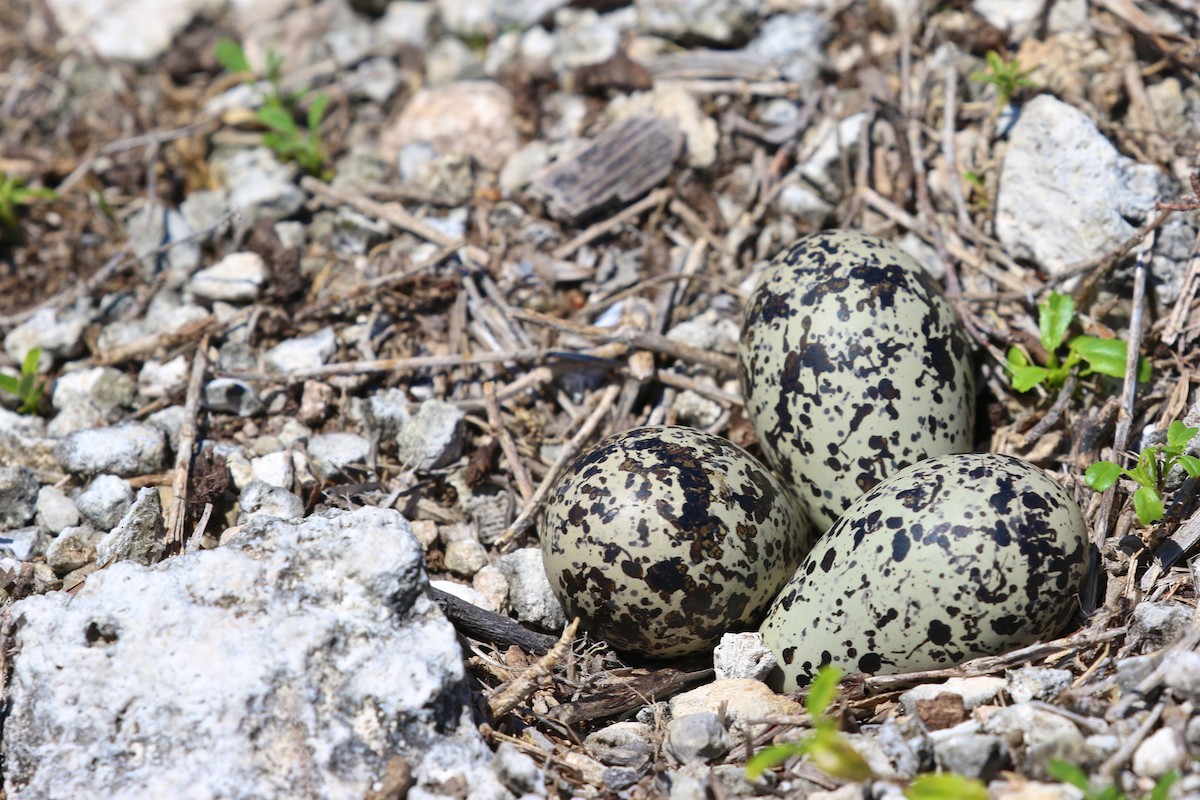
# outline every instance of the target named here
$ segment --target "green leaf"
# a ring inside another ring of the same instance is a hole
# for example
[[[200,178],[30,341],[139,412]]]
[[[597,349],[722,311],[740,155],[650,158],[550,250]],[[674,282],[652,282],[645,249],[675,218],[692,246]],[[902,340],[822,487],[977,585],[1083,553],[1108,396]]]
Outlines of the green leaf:
[[[1127,343],[1118,339],[1103,339],[1084,335],[1073,338],[1069,345],[1070,349],[1076,352],[1088,363],[1090,370],[1115,378],[1122,378],[1125,374],[1127,351]]]
[[[329,103],[329,96],[322,92],[317,94],[310,106],[307,117],[307,126],[310,132],[315,132],[323,119]]]
[[[1193,438],[1200,429],[1193,427],[1186,426],[1183,422],[1176,420],[1170,423],[1167,432],[1167,437],[1166,452],[1173,454],[1177,454],[1182,452],[1186,446]]]
[[[276,106],[265,106],[257,110],[258,120],[267,127],[284,134],[299,134],[299,129],[292,116],[289,112]]]
[[[817,728],[814,734],[802,742],[803,751],[811,764],[832,777],[850,781],[867,781],[873,776],[873,772],[865,760],[833,726],[823,726]]]
[[[1139,356],[1138,367],[1138,372],[1136,378],[1137,382],[1142,383],[1150,382],[1152,371],[1150,362],[1143,356]]]
[[[1046,368],[1033,366],[1016,367],[1010,367],[1013,388],[1019,392],[1026,392],[1047,380],[1049,372]]]
[[[1100,461],[1090,466],[1085,473],[1085,484],[1096,491],[1101,492],[1105,491],[1116,483],[1121,473],[1121,469],[1117,464],[1107,461]]]
[[[1007,362],[1010,367],[1022,367],[1029,366],[1031,362],[1029,361],[1028,357],[1024,351],[1017,347],[1013,346],[1009,350],[1007,354]]]
[[[0,389],[15,396],[20,396],[19,385],[19,378],[8,375],[0,375]]]
[[[1088,781],[1087,774],[1080,768],[1063,760],[1054,759],[1049,762],[1048,770],[1054,778],[1084,791],[1088,791]]]
[[[903,793],[908,800],[988,800],[989,795],[986,785],[980,781],[954,773],[928,773],[917,776]]]
[[[994,50],[989,50],[985,57],[992,76],[998,76],[1005,72],[1006,65],[999,53]]]
[[[234,73],[253,72],[240,45],[229,38],[223,38],[215,45],[214,54],[217,60],[225,70]]]
[[[1180,777],[1178,771],[1172,770],[1158,780],[1152,792],[1149,796],[1148,800],[1167,800],[1170,789],[1173,785]]]
[[[755,754],[745,765],[745,773],[748,780],[757,781],[767,771],[783,763],[790,758],[800,753],[803,748],[803,744],[799,742],[792,742],[767,747]]]
[[[21,371],[23,375],[36,375],[38,370],[42,349],[38,347],[34,347],[27,351],[22,362]]]
[[[1072,296],[1055,292],[1051,292],[1046,301],[1039,305],[1039,319],[1040,341],[1048,353],[1057,350],[1064,340],[1075,315],[1075,305]]]
[[[824,716],[837,697],[839,683],[843,674],[841,669],[833,666],[825,666],[820,669],[810,686],[805,702],[806,709],[814,721]]]
[[[1133,499],[1135,511],[1142,525],[1148,525],[1162,519],[1165,514],[1162,500],[1158,493],[1157,489],[1147,486],[1143,486],[1134,493]]]
[[[1188,476],[1193,478],[1200,477],[1200,458],[1188,455],[1179,455],[1176,462],[1184,469]]]

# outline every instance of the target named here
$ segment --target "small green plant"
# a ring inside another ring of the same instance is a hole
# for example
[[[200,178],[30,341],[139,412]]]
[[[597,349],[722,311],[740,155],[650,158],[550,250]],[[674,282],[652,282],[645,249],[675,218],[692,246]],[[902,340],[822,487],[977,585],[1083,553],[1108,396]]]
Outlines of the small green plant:
[[[1060,760],[1052,760],[1049,765],[1049,771],[1053,777],[1062,782],[1080,789],[1083,793],[1084,800],[1126,800],[1126,795],[1115,786],[1111,784],[1101,789],[1090,788],[1087,775],[1083,770],[1076,766]],[[1167,800],[1170,788],[1181,777],[1177,771],[1171,771],[1159,779],[1147,800]]]
[[[850,781],[864,782],[875,776],[872,769],[839,730],[837,718],[828,712],[836,700],[842,671],[835,667],[827,666],[820,669],[810,686],[804,705],[812,720],[813,731],[801,740],[764,748],[747,762],[745,772],[749,780],[756,781],[768,770],[797,755],[805,755],[811,764],[832,777]],[[907,800],[987,800],[987,789],[980,781],[951,773],[931,773],[917,776],[903,792]]]
[[[13,233],[19,230],[19,207],[28,206],[39,200],[53,200],[58,198],[58,194],[55,190],[47,188],[28,188],[23,179],[9,175],[0,169],[0,227],[5,232]]]
[[[286,92],[282,85],[282,72],[283,58],[273,50],[268,52],[266,75],[267,90],[262,91],[262,103],[255,113],[259,121],[267,130],[263,135],[263,144],[275,152],[281,159],[293,161],[310,174],[323,178],[328,176],[324,167],[326,159],[319,132],[319,127],[328,108],[329,98],[323,93],[317,93],[309,106],[306,119],[306,131],[301,129],[295,120],[300,102],[309,94],[309,90]],[[241,46],[229,39],[220,39],[215,48],[215,57],[227,71],[247,75],[247,83],[258,89],[259,85]]]
[[[1141,525],[1145,526],[1162,519],[1165,513],[1162,495],[1162,486],[1166,477],[1177,463],[1191,477],[1200,476],[1200,459],[1184,453],[1184,449],[1200,429],[1189,427],[1176,419],[1168,427],[1166,444],[1147,447],[1139,456],[1137,464],[1133,469],[1127,469],[1109,461],[1100,461],[1090,466],[1085,473],[1085,483],[1095,491],[1102,492],[1113,486],[1122,475],[1131,479],[1140,486],[1133,494],[1135,512]]]
[[[1031,87],[1035,85],[1028,77],[1034,69],[1022,70],[1018,61],[1005,62],[1001,55],[995,51],[989,51],[986,55],[988,70],[974,72],[968,77],[972,80],[987,83],[995,86],[997,93],[997,107],[1007,106],[1013,95],[1021,88]]]
[[[38,412],[46,384],[37,381],[37,370],[42,350],[38,348],[33,348],[26,353],[21,366],[21,373],[20,378],[8,375],[0,375],[0,389],[19,398],[21,402],[18,411],[23,414],[34,414]]]
[[[1118,339],[1105,339],[1084,335],[1074,337],[1067,344],[1067,355],[1060,360],[1057,352],[1064,342],[1075,315],[1075,306],[1072,296],[1051,292],[1047,300],[1039,305],[1039,339],[1047,354],[1046,366],[1033,364],[1026,353],[1018,347],[1010,347],[1007,356],[1007,367],[1011,377],[1013,388],[1020,392],[1026,392],[1038,385],[1045,384],[1052,388],[1060,387],[1074,368],[1082,365],[1081,376],[1097,373],[1118,378],[1125,375],[1127,343]],[[1143,358],[1139,358],[1137,381],[1144,382],[1150,379],[1150,364]]]

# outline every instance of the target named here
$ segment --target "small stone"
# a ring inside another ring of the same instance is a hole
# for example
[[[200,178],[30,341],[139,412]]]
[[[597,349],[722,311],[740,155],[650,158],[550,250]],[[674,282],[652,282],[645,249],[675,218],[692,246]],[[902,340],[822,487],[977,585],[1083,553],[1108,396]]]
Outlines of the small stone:
[[[23,562],[30,561],[43,554],[46,544],[46,535],[43,529],[37,526],[31,526],[4,531],[0,536],[0,556],[10,557]]]
[[[639,779],[639,774],[638,770],[621,767],[609,767],[604,770],[603,777],[604,784],[607,789],[613,792],[619,792],[635,784]]]
[[[0,471],[0,531],[18,528],[33,520],[36,512],[40,485],[33,471],[25,467],[2,467]]]
[[[486,548],[477,540],[459,540],[450,542],[445,545],[444,560],[446,569],[453,574],[467,578],[471,577],[488,563],[488,554]]]
[[[755,632],[743,632],[741,633],[725,633],[714,649],[713,655],[715,676],[717,680],[744,678],[763,681],[777,663],[773,651],[764,644],[761,633]]]
[[[138,392],[143,399],[152,400],[166,397],[184,387],[188,378],[189,363],[182,355],[164,364],[151,360],[145,362],[139,372],[137,382]]]
[[[678,41],[686,41],[698,38],[711,44],[724,45],[735,45],[745,40],[753,29],[760,9],[760,0],[637,0],[640,26],[646,32]]]
[[[259,147],[216,152],[211,159],[214,174],[223,182],[229,193],[229,206],[242,212],[243,219],[239,222],[239,229],[250,230],[261,219],[275,221],[291,216],[300,208],[304,201],[305,195],[294,182],[297,169],[292,165],[282,164],[268,148]]]
[[[235,252],[226,256],[214,265],[195,273],[187,284],[188,290],[195,296],[212,301],[221,301],[237,304],[252,302],[258,298],[268,278],[268,271],[262,256],[254,252]]]
[[[336,396],[334,388],[328,384],[318,381],[304,381],[298,417],[304,424],[316,426],[323,423],[329,413],[329,407],[334,401]]]
[[[1128,642],[1136,651],[1144,654],[1162,649],[1181,638],[1187,631],[1194,613],[1191,608],[1180,603],[1147,601],[1138,604],[1133,611],[1128,634]]]
[[[887,756],[897,776],[904,779],[911,779],[921,772],[925,772],[932,768],[934,761],[933,744],[930,735],[921,721],[913,717],[906,716],[898,718],[894,717],[884,721],[877,733],[876,740]]]
[[[134,501],[133,489],[128,482],[115,475],[103,474],[95,477],[87,488],[76,498],[76,506],[85,520],[98,530],[105,532],[109,531],[120,522]]]
[[[336,352],[337,344],[334,330],[330,327],[326,327],[312,335],[283,341],[266,352],[265,361],[268,369],[281,373],[287,373],[320,367]]]
[[[66,528],[48,545],[46,552],[46,562],[56,574],[61,576],[96,560],[96,546],[103,534],[87,525]]]
[[[388,101],[400,87],[401,73],[394,60],[390,58],[372,58],[365,61],[355,68],[349,81],[352,87],[352,95],[357,98],[362,98],[377,104],[382,104]]]
[[[86,40],[88,48],[101,58],[142,62],[152,61],[167,51],[177,35],[183,31],[197,15],[211,11],[215,8],[211,0],[180,0],[165,4],[150,0],[50,0],[47,5],[66,40],[81,37]]]
[[[493,760],[493,764],[502,783],[517,796],[534,795],[541,795],[545,793],[545,776],[542,770],[530,756],[522,752],[509,742],[503,742],[497,749]]]
[[[935,741],[934,749],[937,765],[942,771],[958,773],[967,777],[990,781],[1009,761],[1007,748],[1000,736],[978,733],[967,733]]]
[[[722,757],[733,747],[733,741],[716,713],[710,712],[699,712],[675,718],[668,724],[664,749],[680,763],[686,763],[695,761],[706,762]]]
[[[36,312],[26,321],[9,331],[4,340],[5,351],[17,364],[21,364],[29,350],[40,347],[42,351],[39,361],[39,372],[48,370],[55,359],[69,358],[77,353],[81,345],[83,334],[89,320],[85,315],[59,312],[47,307]]]
[[[1192,650],[1165,653],[1162,665],[1164,684],[1179,701],[1200,702],[1200,654]]]
[[[723,708],[734,743],[739,745],[743,742],[751,724],[768,717],[803,714],[803,707],[791,698],[777,694],[762,682],[751,679],[727,679],[714,682],[676,695],[669,700],[671,715],[676,717],[701,711],[717,711]]]
[[[395,388],[390,388],[385,391],[371,395],[364,409],[367,427],[382,440],[394,438],[399,432],[404,423],[411,418],[407,396],[403,391]]]
[[[1075,764],[1083,763],[1087,755],[1087,749],[1082,735],[1074,724],[1060,715],[1026,704],[1019,704],[1000,709],[989,716],[984,726],[984,732],[1002,737],[1021,773],[1039,780],[1050,780],[1049,765],[1052,760],[1060,760]]]
[[[90,369],[65,373],[55,382],[52,403],[56,409],[65,410],[80,404],[88,404],[98,410],[106,421],[116,422],[125,416],[125,409],[132,407],[136,400],[137,390],[135,384],[123,373],[111,367],[98,367]]]
[[[338,254],[349,257],[366,253],[386,238],[389,231],[388,225],[348,208],[340,207],[328,217],[324,217],[322,227],[327,226],[329,247]]]
[[[184,423],[185,415],[185,408],[181,405],[173,405],[151,414],[145,419],[146,423],[162,432],[167,438],[171,450],[177,452],[179,444],[179,435]]]
[[[472,578],[472,587],[485,599],[486,607],[490,608],[500,614],[507,615],[510,609],[508,597],[509,593],[509,584],[503,573],[498,567],[488,564],[479,569]]]
[[[655,735],[654,727],[646,723],[631,720],[614,723],[590,734],[584,740],[584,746],[589,754],[604,764],[639,767],[647,763],[653,757],[655,749],[654,741]]]
[[[259,481],[289,491],[293,488],[295,475],[291,450],[283,450],[251,459],[251,476],[254,481]]]
[[[44,486],[39,489],[36,504],[36,520],[39,526],[54,534],[61,532],[65,528],[79,524],[80,517],[77,505],[59,489],[53,486]]]
[[[1007,678],[1007,691],[1015,703],[1023,703],[1033,700],[1052,700],[1071,686],[1074,676],[1069,670],[1040,667],[1024,667],[1009,671]]]
[[[1186,755],[1178,734],[1170,727],[1163,727],[1149,736],[1139,745],[1132,758],[1133,772],[1142,777],[1157,780],[1173,770],[1179,769],[1183,763]]]
[[[647,113],[671,123],[682,134],[686,144],[687,161],[691,166],[706,169],[714,165],[716,161],[719,132],[715,120],[702,109],[697,99],[684,89],[674,86],[662,86],[627,98],[623,97],[614,98],[609,107],[609,112],[616,120]]]
[[[364,437],[350,433],[331,433],[312,436],[308,445],[308,454],[318,475],[325,480],[340,478],[344,479],[347,471],[352,468],[357,471],[364,470],[370,450],[370,444]]]
[[[1133,691],[1141,681],[1147,677],[1156,669],[1159,659],[1154,656],[1129,656],[1118,661],[1116,665],[1116,677],[1118,687],[1124,692]]]
[[[165,277],[165,286],[175,289],[199,266],[201,257],[200,245],[193,236],[194,232],[182,214],[157,202],[150,202],[138,210],[126,224],[130,234],[130,247],[139,258],[139,272],[144,279],[148,280]]]
[[[219,224],[229,211],[228,199],[226,193],[222,190],[191,190],[180,204],[179,211],[190,229],[197,232],[215,228]]]
[[[462,455],[465,433],[465,413],[455,405],[438,400],[427,400],[421,404],[417,414],[403,423],[397,435],[398,457],[403,464],[419,471],[427,471],[443,467],[457,460]]]
[[[57,413],[49,423],[46,428],[48,434],[53,437],[62,438],[88,429],[105,427],[109,421],[106,417],[96,406],[86,402],[71,406]]]
[[[488,600],[473,588],[462,584],[447,580],[430,579],[430,586],[480,608],[495,612],[496,608],[490,604]]]
[[[157,427],[139,423],[128,423],[113,427],[88,429],[73,433],[63,438],[55,448],[55,455],[64,471],[75,474],[88,475],[107,473],[123,476],[143,475],[162,471],[166,458],[165,437]]]
[[[509,603],[518,620],[546,631],[561,632],[567,621],[565,614],[547,578],[540,548],[534,547],[519,549],[501,556],[498,566],[509,584]]]
[[[512,197],[524,190],[536,173],[550,163],[552,153],[549,146],[546,142],[535,141],[524,146],[510,157],[499,174],[498,181],[501,191],[507,197]]]
[[[952,678],[941,684],[921,684],[901,694],[899,700],[906,713],[911,715],[915,713],[917,700],[931,700],[944,693],[949,693],[962,697],[964,708],[968,711],[982,705],[993,702],[1005,688],[1006,684],[1004,678],[982,676],[969,678]]]
[[[484,77],[484,68],[479,56],[464,42],[456,36],[445,36],[428,49],[425,63],[426,86],[435,86],[447,84],[460,80],[470,80]]]
[[[995,782],[989,786],[990,797],[994,800],[1080,800],[1082,792],[1074,786],[1057,782],[1051,783],[1043,783],[1022,778],[1011,782]]]
[[[251,384],[231,378],[214,378],[205,384],[203,394],[205,407],[212,411],[233,414],[243,418],[257,415],[265,409]]]
[[[151,486],[140,490],[131,507],[117,525],[96,544],[96,559],[99,564],[104,565],[126,560],[149,566],[161,560],[165,548],[163,511],[158,490]]]
[[[826,64],[825,44],[831,33],[830,24],[821,16],[810,11],[797,14],[782,14],[773,16],[766,21],[755,38],[746,47],[746,52],[760,56],[777,68],[784,79],[802,84],[812,84]]]
[[[515,124],[516,114],[512,95],[498,84],[488,81],[464,81],[419,90],[411,99],[395,122],[380,134],[381,148],[390,162],[394,162],[401,148],[410,143],[426,143],[439,153],[471,155],[487,170],[498,171],[520,145],[520,137]]]
[[[304,517],[304,503],[300,498],[288,490],[257,480],[252,480],[243,489],[239,497],[239,511],[237,521],[240,526],[262,517],[272,517],[285,520],[297,520]]]

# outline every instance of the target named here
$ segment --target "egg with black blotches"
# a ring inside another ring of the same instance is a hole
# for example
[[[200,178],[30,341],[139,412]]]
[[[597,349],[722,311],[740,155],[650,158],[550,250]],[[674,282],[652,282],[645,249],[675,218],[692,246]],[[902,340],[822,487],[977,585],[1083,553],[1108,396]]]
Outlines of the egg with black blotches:
[[[1059,635],[1075,613],[1086,572],[1089,549],[1087,527],[1076,501],[1047,472],[1012,456],[988,453],[939,456],[903,469],[860,497],[819,541],[772,606],[761,628],[766,645],[776,654],[780,666],[771,680],[786,691],[807,684],[822,665],[832,664],[854,673],[893,674],[949,667],[974,657],[996,654]]]
[[[753,456],[722,437],[683,426],[648,426],[609,436],[573,461],[548,497],[541,540],[546,576],[569,617],[579,615],[585,628],[620,651],[656,658],[674,657],[710,650],[729,629],[754,627],[812,545],[811,528],[788,490]]]
[[[748,414],[768,461],[795,487],[818,531],[827,530],[852,501],[884,478],[923,458],[971,450],[974,422],[973,371],[966,334],[939,286],[914,259],[883,239],[851,231],[833,230],[806,236],[776,255],[764,272],[747,305],[739,350],[739,371]]]

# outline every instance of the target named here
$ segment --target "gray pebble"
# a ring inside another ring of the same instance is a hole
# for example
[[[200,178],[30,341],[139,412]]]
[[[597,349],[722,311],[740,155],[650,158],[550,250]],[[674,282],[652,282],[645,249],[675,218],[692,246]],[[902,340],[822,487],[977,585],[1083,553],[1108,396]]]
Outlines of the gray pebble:
[[[209,410],[233,414],[242,417],[250,417],[262,412],[264,405],[251,385],[239,380],[228,378],[217,378],[208,382],[204,387],[204,404]]]
[[[732,748],[732,739],[716,713],[710,712],[698,712],[674,719],[668,724],[665,742],[665,750],[680,763],[699,761],[707,762],[725,755]]]
[[[522,752],[509,742],[503,742],[497,749],[493,758],[493,764],[502,783],[516,795],[533,794],[540,794],[544,792],[545,778],[544,773],[530,756]]]
[[[1069,670],[1040,667],[1023,667],[1009,672],[1007,676],[1007,691],[1015,703],[1023,703],[1032,700],[1041,700],[1050,701],[1070,687],[1074,676]]]
[[[402,424],[397,436],[398,456],[401,462],[419,471],[427,471],[445,466],[457,460],[462,454],[465,435],[464,412],[455,405],[437,400],[427,400],[421,404],[417,414]]]
[[[937,763],[941,771],[958,773],[968,777],[988,781],[1009,762],[1007,747],[999,736],[980,733],[966,733],[934,742],[934,750]]]
[[[76,505],[83,518],[98,530],[107,532],[119,523],[129,509],[134,500],[134,493],[130,483],[114,475],[105,474],[96,476],[89,485],[76,499]]]
[[[46,562],[56,575],[64,575],[94,561],[96,557],[96,546],[103,534],[89,526],[84,525],[64,529],[48,546],[46,552]]]
[[[370,450],[370,444],[364,437],[350,433],[330,433],[313,436],[308,443],[308,454],[318,475],[326,480],[337,479],[344,479],[344,472],[353,467],[359,470],[364,469]]]
[[[75,474],[89,475],[109,473],[121,476],[143,475],[162,471],[166,458],[165,436],[158,428],[140,423],[130,423],[106,428],[94,428],[75,432],[63,438],[55,448],[55,454],[63,470]]]
[[[1191,608],[1180,603],[1147,601],[1140,603],[1134,608],[1128,632],[1127,645],[1131,645],[1135,652],[1147,653],[1161,649],[1179,639],[1188,629],[1194,612]]]
[[[285,340],[276,345],[265,353],[265,362],[268,369],[275,372],[284,373],[315,368],[324,364],[336,352],[337,344],[334,330],[330,327],[326,327],[309,336]]]
[[[128,560],[145,565],[157,563],[162,557],[164,550],[164,533],[163,511],[158,489],[149,487],[140,490],[135,501],[114,529],[102,538],[96,545],[97,563],[105,565],[114,562]]]
[[[39,483],[33,471],[25,467],[0,467],[0,530],[7,530],[23,526],[34,518],[39,491]]]
[[[566,623],[565,614],[551,587],[545,571],[541,550],[537,547],[517,549],[501,557],[498,565],[509,585],[509,602],[518,619],[546,631],[560,632]]]
[[[44,530],[36,525],[7,531],[0,534],[0,556],[7,556],[23,562],[30,561],[44,553],[46,542],[46,535]]]

